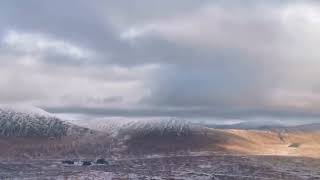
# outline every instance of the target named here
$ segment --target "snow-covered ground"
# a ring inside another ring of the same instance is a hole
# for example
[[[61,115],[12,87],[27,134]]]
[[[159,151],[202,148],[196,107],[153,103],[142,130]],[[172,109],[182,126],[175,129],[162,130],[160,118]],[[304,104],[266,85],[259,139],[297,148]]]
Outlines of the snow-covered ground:
[[[185,156],[161,156],[157,157],[121,159],[115,160],[109,159],[109,164],[103,165],[82,166],[76,165],[66,165],[61,163],[61,160],[31,160],[22,162],[2,161],[0,164],[0,179],[10,179],[14,178],[19,179],[61,179],[65,180],[80,179],[92,180],[95,179],[107,180],[116,179],[176,179],[199,180],[223,179],[232,180],[275,179],[279,180],[284,179],[289,180],[316,179],[320,179],[320,160],[315,159],[292,157],[253,156],[210,155]]]

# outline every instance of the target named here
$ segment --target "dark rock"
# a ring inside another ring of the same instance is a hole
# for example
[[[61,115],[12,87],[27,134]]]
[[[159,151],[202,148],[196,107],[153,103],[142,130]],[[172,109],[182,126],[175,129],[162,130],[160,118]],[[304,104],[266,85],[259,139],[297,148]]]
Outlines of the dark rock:
[[[82,164],[82,166],[89,166],[93,164],[89,161],[83,161]]]
[[[74,163],[74,161],[69,160],[65,160],[61,162],[64,164],[66,164],[73,165]]]
[[[293,143],[291,144],[287,147],[295,148],[299,148],[301,144],[297,143]]]
[[[108,164],[108,160],[107,162],[106,160],[102,158],[103,159],[97,159],[96,163],[99,164]]]

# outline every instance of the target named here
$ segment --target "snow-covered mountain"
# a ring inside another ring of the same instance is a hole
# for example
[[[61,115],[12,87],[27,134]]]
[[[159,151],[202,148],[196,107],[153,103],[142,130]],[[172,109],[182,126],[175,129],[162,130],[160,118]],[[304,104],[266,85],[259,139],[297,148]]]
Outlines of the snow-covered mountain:
[[[117,152],[122,152],[126,154],[145,154],[174,152],[191,150],[192,149],[197,150],[206,147],[211,136],[208,132],[207,128],[202,127],[181,119],[159,118],[116,118],[112,118],[102,119],[80,120],[71,121],[71,122],[80,126],[108,133],[113,140],[113,147],[116,147]]]
[[[163,136],[168,135],[181,136],[190,134],[193,128],[193,125],[186,121],[172,118],[173,119],[138,119],[132,118],[134,119],[114,118],[109,118],[107,119],[102,119],[80,120],[71,121],[71,122],[80,126],[85,127],[99,131],[108,132],[106,133],[110,134],[115,137],[118,136],[128,135],[132,136],[139,135],[152,135],[150,134],[157,135]]]
[[[19,106],[12,106],[0,105],[0,136],[21,137],[59,137],[67,135],[68,133],[72,133],[76,131],[81,129],[67,122],[61,120],[47,112],[41,109],[35,107]]]
[[[0,158],[46,158],[77,157],[84,156],[88,157],[107,154],[110,150],[110,137],[105,133],[100,133],[96,131],[70,123],[38,108],[22,106],[6,106],[0,105],[0,148]]]

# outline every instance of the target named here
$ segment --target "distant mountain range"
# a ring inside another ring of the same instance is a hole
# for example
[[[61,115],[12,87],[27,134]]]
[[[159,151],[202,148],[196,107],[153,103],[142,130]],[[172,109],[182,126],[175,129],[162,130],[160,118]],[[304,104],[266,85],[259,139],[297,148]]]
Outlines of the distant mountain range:
[[[309,132],[320,131],[320,123],[315,123],[299,125],[291,126],[286,125],[278,123],[270,123],[270,122],[267,124],[259,122],[243,122],[234,124],[226,125],[204,125],[210,128],[219,129],[230,129],[249,130],[257,130],[274,131],[299,132]]]

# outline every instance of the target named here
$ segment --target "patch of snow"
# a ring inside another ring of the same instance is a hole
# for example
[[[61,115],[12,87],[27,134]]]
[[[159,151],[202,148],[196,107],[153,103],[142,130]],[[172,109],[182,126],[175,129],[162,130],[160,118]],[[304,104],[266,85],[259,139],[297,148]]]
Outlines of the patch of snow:
[[[145,133],[156,132],[162,134],[169,132],[174,132],[177,136],[181,135],[185,133],[191,129],[191,124],[187,121],[176,119],[144,119],[146,118],[140,119],[132,119],[113,118],[109,119],[100,119],[84,120],[80,120],[68,121],[81,126],[100,131],[106,132],[110,134],[115,137],[122,133],[128,134],[135,133]]]
[[[212,165],[208,164],[200,164],[202,165],[198,165],[198,167],[203,169],[206,168],[212,168]]]

